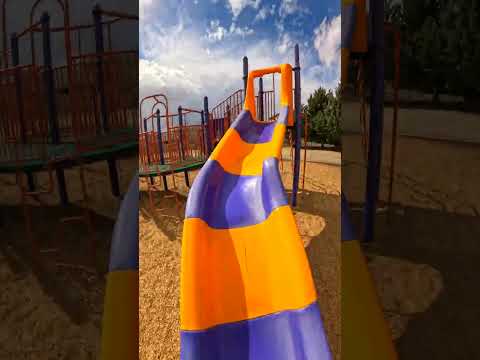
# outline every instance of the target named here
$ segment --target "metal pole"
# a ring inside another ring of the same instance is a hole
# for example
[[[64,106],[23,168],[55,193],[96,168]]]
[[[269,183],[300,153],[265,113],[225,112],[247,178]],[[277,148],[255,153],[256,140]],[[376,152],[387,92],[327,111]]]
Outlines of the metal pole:
[[[104,73],[103,63],[104,43],[102,20],[102,11],[100,5],[96,4],[94,7],[92,12],[95,29],[96,62],[97,68],[97,86],[99,94],[101,119],[101,133],[105,134],[109,131],[107,103],[105,94]],[[109,170],[112,192],[113,195],[117,197],[120,195],[117,167],[115,158],[109,157],[107,160]]]
[[[367,177],[364,222],[365,228],[363,241],[368,242],[373,241],[374,237],[375,215],[379,191],[380,175],[380,169],[382,150],[383,122],[384,88],[384,43],[385,39],[384,32],[384,0],[372,0],[370,9],[371,19],[371,34],[372,38],[371,51],[371,72],[374,77],[372,82],[371,95],[370,129],[367,171]]]
[[[294,208],[297,204],[297,198],[299,183],[299,178],[301,154],[301,132],[302,127],[301,118],[301,94],[300,71],[299,48],[298,43],[295,46],[295,61],[294,76],[295,84],[294,101],[295,111],[294,115],[295,123],[295,142],[294,165],[294,172],[292,192],[292,205]]]
[[[22,82],[21,79],[20,70],[16,69],[15,72],[15,84],[17,108],[18,112],[18,116],[20,128],[20,143],[25,144],[26,140],[25,123],[24,125],[23,98]],[[11,37],[11,44],[12,66],[19,66],[19,56],[18,39],[16,33],[13,33]],[[30,191],[35,191],[35,183],[33,174],[30,172],[26,172],[28,187]],[[8,58],[6,51],[7,50],[5,47],[5,59],[9,59]],[[6,61],[5,67],[8,67],[8,61]],[[16,134],[14,134],[16,139]]]
[[[53,144],[58,144],[60,141],[60,137],[57,118],[54,83],[52,68],[51,42],[50,35],[50,26],[49,24],[50,18],[48,14],[44,13],[41,19],[42,26],[43,42],[44,70],[47,98],[47,103],[49,118],[49,122],[51,138]]]
[[[160,164],[164,165],[165,161],[164,157],[161,130],[161,126],[160,111],[158,108],[156,112],[157,124],[157,139],[159,148]],[[162,176],[165,191],[168,191],[168,188],[166,176]]]
[[[244,98],[245,100],[246,89],[247,89],[248,71],[248,60],[247,56],[244,56],[243,59],[243,73],[244,91]]]
[[[204,110],[202,110],[201,113],[201,123],[202,141],[202,151],[205,155],[206,151],[206,145],[205,128],[205,123]]]
[[[26,140],[26,134],[25,129],[24,118],[22,82],[21,79],[20,70],[16,69],[15,71],[16,97],[18,114],[20,129],[20,139],[23,144]],[[11,42],[12,64],[14,66],[19,66],[19,56],[18,39],[16,33],[11,34]]]
[[[183,118],[182,107],[180,106],[178,107],[179,125],[179,131],[180,151],[181,161],[185,160],[185,156],[183,138]],[[184,171],[185,179],[185,180],[187,187],[190,187],[189,179],[188,175],[188,171]]]
[[[180,106],[178,107],[179,125],[179,134],[180,150],[181,160],[183,161],[185,157],[183,143],[183,120],[182,107]]]
[[[108,158],[107,161],[109,170],[109,174],[110,178],[112,195],[116,197],[120,197],[120,192],[118,174],[115,158]]]
[[[259,79],[258,104],[258,107],[259,121],[264,121],[264,116],[263,91],[263,79],[261,76]]]
[[[231,125],[231,110],[229,105],[227,103],[226,109],[227,113],[228,125],[229,128]]]
[[[151,164],[149,148],[149,136],[147,128],[147,120],[145,117],[143,120],[144,134],[147,158],[148,165],[150,165]],[[152,175],[150,175],[149,178],[152,185],[154,184],[154,179]]]
[[[204,98],[204,118],[205,118],[207,137],[206,135],[207,150],[209,156],[213,148],[212,147],[210,133],[210,127],[211,125],[209,119],[208,99],[208,98],[206,95]]]
[[[102,23],[102,13],[100,5],[97,4],[92,11],[95,29],[96,62],[97,68],[97,84],[99,95],[100,101],[101,123],[101,131],[104,135],[109,130],[108,119],[108,112],[105,93],[104,74],[103,62],[104,44],[103,32]]]
[[[18,113],[20,129],[20,139],[22,144],[26,144],[26,134],[24,121],[23,102],[23,97],[22,84],[20,72],[17,68],[15,71],[16,97]],[[19,56],[18,39],[15,32],[13,33],[11,39],[12,65],[17,67],[19,64]],[[33,174],[30,172],[26,172],[28,187],[30,191],[35,191],[35,180]]]
[[[400,32],[394,28],[395,47],[394,60],[395,64],[394,93],[394,108],[392,130],[391,154],[390,163],[389,185],[388,202],[388,206],[392,206],[393,196],[393,190],[395,171],[396,150],[397,146],[398,126],[398,117],[399,97],[400,75]]]
[[[43,41],[44,73],[46,89],[48,114],[52,143],[55,145],[60,143],[60,137],[58,125],[57,116],[55,97],[55,89],[52,66],[51,44],[50,33],[50,18],[48,13],[44,13],[41,18]],[[63,168],[57,168],[56,172],[59,194],[62,205],[66,205],[69,203],[68,196]]]

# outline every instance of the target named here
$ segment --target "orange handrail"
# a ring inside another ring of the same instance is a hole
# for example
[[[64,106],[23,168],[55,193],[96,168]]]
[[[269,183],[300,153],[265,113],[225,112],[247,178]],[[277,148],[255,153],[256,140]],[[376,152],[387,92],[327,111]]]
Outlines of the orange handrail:
[[[247,86],[244,109],[250,111],[253,119],[256,121],[255,95],[254,84],[254,79],[267,74],[276,73],[280,73],[281,75],[280,102],[281,106],[288,106],[289,110],[288,115],[288,125],[292,126],[294,122],[293,109],[293,99],[292,76],[292,68],[290,64],[283,64],[277,66],[271,67],[250,71],[247,81]]]

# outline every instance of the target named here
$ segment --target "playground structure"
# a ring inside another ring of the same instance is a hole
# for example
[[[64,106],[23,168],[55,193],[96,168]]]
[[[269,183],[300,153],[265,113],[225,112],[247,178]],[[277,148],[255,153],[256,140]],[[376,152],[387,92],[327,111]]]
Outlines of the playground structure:
[[[174,189],[176,188],[175,174],[184,172],[186,186],[190,187],[189,171],[200,169],[205,163],[234,121],[242,111],[247,87],[248,69],[248,57],[243,57],[243,78],[244,86],[210,109],[208,97],[204,97],[203,109],[191,109],[180,106],[177,112],[173,114],[169,112],[168,99],[165,94],[157,94],[146,96],[140,103],[139,146],[139,159],[140,177],[148,178],[147,185],[151,207],[153,208],[152,190],[159,189],[155,181],[156,177],[161,177],[164,191],[169,191],[167,177],[171,175]],[[298,118],[293,125],[287,127],[287,138],[292,160],[293,188],[291,201],[292,205],[296,206],[299,187],[300,173],[300,159],[302,128],[303,121],[304,141],[306,146],[308,138],[308,119],[303,118],[299,112]],[[275,73],[271,73],[272,88],[264,91],[264,79],[261,75],[258,80],[258,94],[254,96],[254,101],[258,109],[258,120],[266,123],[274,121],[279,118],[275,88]],[[305,146],[302,189],[305,181],[306,157],[307,147]],[[149,111],[147,116],[142,114],[144,106]],[[283,157],[280,153],[280,163],[283,170]],[[300,93],[300,78],[297,79],[298,91]],[[299,96],[294,88],[292,92],[295,96]],[[294,70],[299,69],[298,63]],[[151,109],[147,106],[151,103]]]
[[[361,96],[361,104],[360,117],[365,134],[364,148],[367,165],[367,186],[364,218],[365,230],[363,241],[372,241],[379,187],[382,137],[383,128],[384,82],[385,61],[383,48],[385,40],[384,7],[383,1],[371,1],[368,10],[365,0],[343,0],[342,5],[342,71],[341,76],[342,88],[348,83],[350,60],[356,60],[360,73],[359,80],[359,88]],[[348,214],[349,210],[346,198],[342,192],[342,235],[342,319],[342,357],[347,358],[378,360],[393,360],[398,358],[393,343],[374,284],[359,242],[352,228]],[[370,106],[370,129],[366,138],[366,99],[364,89],[364,81],[368,79],[371,87]],[[394,88],[396,104],[394,118],[394,127],[396,127],[398,100],[398,87],[399,71],[397,50]],[[393,166],[395,141],[392,141],[392,156],[390,192],[393,185]],[[364,74],[368,64],[370,68],[368,76]],[[399,38],[396,34],[396,48],[399,46]],[[368,323],[368,332],[364,327]]]
[[[369,99],[373,102],[377,96],[381,96],[381,106],[378,98],[376,105],[371,107],[371,113],[374,117],[378,117],[377,111],[381,111],[383,120],[384,85],[385,59],[381,60],[383,65],[379,68],[372,66],[372,56],[373,52],[369,49],[369,45],[373,50],[372,41],[372,33],[367,31],[369,18],[365,0],[347,0],[342,3],[345,14],[342,18],[345,30],[342,34],[342,71],[341,75],[343,87],[353,81],[357,93],[360,99],[360,121],[362,132],[362,149],[365,161],[369,166],[370,186],[365,204],[366,212],[366,226],[365,240],[370,241],[373,237],[373,228],[372,221],[377,210],[379,182],[374,174],[380,170],[381,160],[381,150],[383,139],[383,121],[370,121],[370,130],[367,126],[366,116],[367,112],[367,103]],[[393,52],[393,77],[392,81],[393,97],[393,118],[391,135],[387,199],[385,204],[387,208],[391,206],[393,200],[395,165],[397,145],[399,100],[400,72],[400,57],[401,37],[399,29],[392,24],[384,22],[380,42],[389,43],[386,33],[391,36]],[[373,91],[373,81],[379,77],[382,70],[382,83],[377,79],[378,90]],[[366,85],[371,85],[372,89],[370,95],[366,90]],[[371,139],[368,137],[370,133],[375,133]],[[369,148],[369,146],[374,146],[374,151]],[[368,160],[371,152],[371,161]]]
[[[84,164],[107,160],[113,196],[120,197],[120,193],[116,160],[136,153],[138,147],[137,132],[138,103],[136,95],[130,90],[137,87],[138,77],[133,69],[137,68],[137,50],[113,50],[112,45],[112,28],[124,24],[128,21],[138,21],[138,16],[103,9],[98,5],[93,8],[91,24],[71,25],[69,0],[57,0],[63,15],[63,26],[55,27],[50,26],[50,16],[46,12],[38,19],[37,9],[43,0],[35,1],[30,11],[29,26],[21,32],[11,34],[8,48],[6,21],[6,0],[2,0],[3,22],[3,43],[2,66],[0,74],[0,173],[14,174],[21,194],[21,204],[24,209],[27,233],[32,243],[33,254],[38,255],[38,245],[34,238],[28,201],[33,200],[41,203],[40,194],[54,194],[56,182],[62,206],[69,203],[64,170],[70,168],[78,169],[84,205],[83,215],[60,220],[61,225],[70,221],[84,221],[89,228],[91,248],[94,252],[94,232],[87,205],[88,199],[84,169]],[[65,64],[56,64],[52,55],[52,34],[63,33]],[[95,35],[89,38],[95,46],[95,51],[86,53],[82,47],[85,32]],[[38,188],[35,176],[38,172],[48,172],[48,182],[46,188]],[[38,39],[41,35],[41,52],[38,51]]]
[[[212,353],[218,359],[317,359],[328,360],[332,358],[316,299],[316,293],[306,254],[281,179],[279,165],[287,127],[295,127],[300,138],[301,107],[299,52],[298,44],[295,48],[295,69],[289,63],[250,71],[245,80],[246,89],[243,108],[215,146],[196,178],[189,192],[184,223],[182,245],[180,314],[180,356],[182,360],[211,358]],[[266,114],[262,105],[263,96],[255,98],[254,79],[273,73],[281,73],[280,92],[280,106],[278,114]],[[295,92],[292,85],[292,73],[295,73]]]

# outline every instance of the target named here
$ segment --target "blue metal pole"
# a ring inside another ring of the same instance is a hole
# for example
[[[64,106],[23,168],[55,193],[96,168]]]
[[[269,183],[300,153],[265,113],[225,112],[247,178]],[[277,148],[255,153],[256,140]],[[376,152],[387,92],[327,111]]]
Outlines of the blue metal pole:
[[[210,135],[210,127],[211,125],[209,119],[208,99],[208,98],[206,95],[204,98],[204,116],[206,127],[207,137],[206,135],[207,152],[209,156],[211,152],[212,151],[212,147]]]
[[[103,61],[104,46],[104,42],[102,20],[102,11],[100,5],[96,4],[92,11],[95,30],[96,63],[97,69],[97,85],[99,94],[101,118],[101,133],[104,134],[108,133],[110,129],[108,121],[108,111],[105,93]],[[114,196],[119,197],[120,193],[118,175],[116,163],[116,159],[110,156],[107,160],[109,171],[112,193]],[[152,177],[150,181],[154,181]]]
[[[20,73],[18,69],[15,71],[16,97],[18,114],[20,130],[20,139],[22,144],[26,144],[26,134],[24,120],[22,89],[22,83]],[[11,46],[12,66],[19,66],[19,56],[18,39],[16,33],[13,33],[11,37]],[[29,191],[35,191],[35,182],[33,174],[30,172],[26,173]]]
[[[22,89],[22,83],[20,73],[18,69],[15,72],[16,96],[17,105],[19,121],[20,129],[20,138],[22,143],[25,143],[26,139],[26,136],[24,120],[23,104]],[[18,39],[16,33],[13,33],[11,37],[11,46],[12,66],[19,66],[19,56]]]
[[[246,89],[247,89],[248,71],[249,68],[248,64],[248,60],[247,56],[244,56],[243,59],[243,73],[244,91],[244,98],[245,100]]]
[[[205,126],[205,121],[204,110],[202,110],[201,113],[201,118],[202,144],[202,151],[204,155],[207,152],[206,145]]]
[[[97,85],[99,93],[100,101],[101,123],[101,129],[102,133],[106,133],[109,129],[108,120],[108,115],[104,84],[103,61],[104,46],[104,42],[102,22],[102,14],[100,4],[96,4],[92,12],[95,29],[95,43],[97,58],[96,56],[97,76]]]
[[[183,139],[183,118],[182,107],[180,106],[178,107],[179,123],[179,130],[180,144],[181,160],[184,161],[185,159],[185,155]],[[190,187],[189,177],[188,175],[188,171],[184,171],[185,179],[185,180],[187,187]]]
[[[158,143],[160,160],[160,164],[163,165],[165,164],[165,160],[163,151],[163,147],[161,131],[161,126],[160,111],[158,108],[156,112],[157,126],[157,139]],[[162,176],[162,178],[164,186],[165,191],[168,191],[167,179],[166,176]]]
[[[370,9],[371,19],[371,34],[372,38],[371,49],[371,72],[373,75],[371,90],[371,103],[369,137],[366,192],[364,222],[364,241],[369,242],[374,240],[374,232],[376,209],[379,191],[380,177],[380,168],[382,153],[383,121],[384,91],[384,42],[385,38],[384,29],[384,0],[372,0]]]
[[[147,123],[147,119],[145,117],[143,120],[144,131],[145,143],[146,152],[147,156],[147,161],[150,166],[151,162],[149,147],[149,140]],[[153,176],[150,175],[149,178],[152,185],[154,184],[154,180]],[[109,166],[110,168],[110,164],[109,162]]]
[[[259,121],[264,121],[264,113],[263,94],[263,79],[261,76],[259,79],[258,104],[258,107]]]
[[[179,134],[180,150],[181,160],[183,161],[185,158],[183,139],[183,118],[182,107],[180,106],[178,107],[179,127]]]
[[[50,16],[45,12],[41,18],[41,23],[43,39],[44,74],[47,97],[47,103],[49,123],[52,143],[55,145],[60,143],[60,136],[59,132],[55,96],[55,88],[52,67],[51,40],[50,37]],[[66,205],[69,203],[67,190],[66,187],[65,177],[63,168],[60,167],[56,169],[56,174],[59,193],[62,205]]]
[[[294,115],[295,123],[295,142],[294,165],[294,172],[292,192],[292,205],[294,208],[297,204],[297,197],[299,185],[300,172],[301,150],[301,135],[302,131],[301,114],[301,86],[300,71],[299,48],[298,43],[295,46],[295,59],[294,78],[295,82],[294,101],[295,111]]]
[[[54,81],[53,77],[52,66],[51,44],[50,33],[50,18],[48,14],[44,13],[41,19],[43,40],[44,72],[47,96],[47,102],[49,118],[49,122],[52,144],[58,144],[60,140],[57,115],[56,109]]]

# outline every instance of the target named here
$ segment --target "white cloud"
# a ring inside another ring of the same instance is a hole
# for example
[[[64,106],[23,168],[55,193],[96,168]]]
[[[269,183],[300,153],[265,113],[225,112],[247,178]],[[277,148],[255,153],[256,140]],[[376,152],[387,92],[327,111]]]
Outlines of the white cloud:
[[[154,0],[139,0],[139,13],[140,19],[144,18],[149,12],[150,8],[152,7],[153,1]]]
[[[234,34],[243,37],[254,34],[254,30],[248,27],[249,26],[243,27],[237,27],[234,21],[231,25],[230,28],[230,34]]]
[[[242,11],[248,6],[250,6],[254,8],[254,9],[258,9],[259,6],[261,2],[261,0],[228,0],[228,4],[230,9],[232,12],[234,18],[237,18]]]
[[[320,25],[314,30],[314,46],[317,51],[320,63],[325,65],[328,67],[339,64],[340,60],[341,32],[341,16],[339,15],[329,20],[325,17]]]
[[[250,27],[239,27],[235,21],[229,26],[222,26],[218,20],[211,21],[206,35],[204,29],[198,28],[188,21],[182,12],[176,12],[176,25],[166,26],[153,17],[148,21],[142,22],[140,29],[140,42],[142,58],[139,63],[140,97],[156,93],[164,93],[169,97],[171,112],[180,105],[201,109],[204,96],[208,96],[211,108],[232,93],[242,87],[242,56],[249,56],[250,69],[265,67],[287,62],[293,64],[293,47],[296,39],[286,33],[275,39],[255,37],[255,41],[244,41],[242,36],[252,35],[253,31]],[[325,66],[316,68],[318,47],[305,46],[303,39],[301,43],[302,89],[302,98],[304,102],[312,92],[320,86],[332,88],[336,86],[335,80],[339,78],[335,73],[335,67],[327,71]],[[217,39],[223,39],[222,46],[216,46]],[[326,25],[320,25],[319,29],[326,28]],[[314,36],[320,36],[321,29]]]
[[[279,14],[281,17],[294,14],[294,13],[307,14],[311,12],[306,8],[302,8],[298,3],[298,0],[282,0],[279,10]]]
[[[220,25],[220,20],[212,20],[209,27],[206,31],[206,37],[209,41],[214,42],[221,41],[228,37],[236,35],[241,37],[245,37],[254,33],[254,30],[248,27],[249,26],[243,27],[238,27],[235,22],[232,22],[229,29],[227,29]]]
[[[210,23],[210,27],[207,31],[207,37],[209,40],[216,41],[221,41],[225,37],[228,32],[227,29],[221,26],[219,20],[212,20]]]
[[[275,14],[276,5],[272,3],[271,7],[265,6],[260,9],[255,17],[254,22],[258,21],[265,20],[267,17],[272,16]]]
[[[277,47],[278,51],[280,54],[284,54],[288,52],[286,51],[293,49],[294,45],[294,42],[291,37],[288,33],[284,33],[280,36],[278,45]]]

